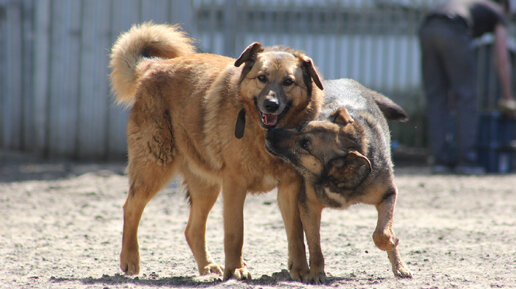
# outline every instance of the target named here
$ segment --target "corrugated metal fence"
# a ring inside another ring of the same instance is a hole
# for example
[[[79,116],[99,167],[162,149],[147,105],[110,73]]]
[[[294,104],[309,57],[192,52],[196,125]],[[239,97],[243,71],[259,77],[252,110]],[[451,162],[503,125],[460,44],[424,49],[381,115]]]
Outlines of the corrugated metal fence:
[[[133,24],[151,20],[157,23],[180,23],[187,32],[197,39],[200,50],[235,57],[252,41],[260,41],[266,45],[287,45],[304,51],[313,58],[325,78],[351,77],[393,98],[410,112],[412,119],[409,124],[393,125],[393,136],[403,144],[420,147],[424,146],[424,104],[420,84],[419,48],[416,33],[419,22],[426,10],[441,1],[381,0],[292,0],[284,1],[262,0],[200,0],[194,1],[162,0],[0,0],[0,148],[32,151],[51,157],[62,157],[84,159],[111,159],[123,157],[126,151],[125,132],[127,112],[112,104],[108,76],[109,49],[119,33],[127,30]],[[491,66],[486,80],[482,86],[489,91],[487,84],[496,88]]]

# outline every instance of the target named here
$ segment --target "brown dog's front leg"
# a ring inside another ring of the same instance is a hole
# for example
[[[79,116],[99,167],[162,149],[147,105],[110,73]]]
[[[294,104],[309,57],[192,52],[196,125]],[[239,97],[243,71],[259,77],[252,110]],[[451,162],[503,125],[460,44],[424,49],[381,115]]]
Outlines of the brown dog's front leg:
[[[309,249],[310,263],[310,273],[307,279],[305,278],[304,282],[319,284],[324,282],[326,277],[324,270],[324,259],[321,248],[320,241],[320,227],[321,215],[323,207],[317,200],[311,199],[309,197],[306,201],[299,204],[299,208],[304,231],[305,231],[307,241]]]
[[[398,247],[399,240],[395,236],[394,232],[392,228],[395,203],[396,203],[397,189],[393,185],[393,188],[385,193],[380,203],[376,205],[378,213],[378,219],[377,226],[373,235],[373,239],[377,247],[387,252],[389,260],[392,266],[392,271],[396,277],[407,278],[411,278],[412,274],[407,268],[401,258]]]
[[[223,190],[223,205],[224,227],[224,242],[225,256],[224,281],[233,278],[240,280],[247,279],[251,279],[251,275],[247,270],[246,265],[243,260],[243,254],[242,250],[243,246],[244,223],[243,221],[244,217],[243,214],[244,204],[247,191],[240,186],[236,186],[230,183],[225,183]]]
[[[299,214],[298,203],[298,199],[302,181],[300,177],[294,177],[291,179],[281,181],[278,188],[278,203],[283,219],[287,236],[288,244],[288,268],[292,279],[298,281],[304,281],[307,277],[309,273],[309,269],[306,259],[306,254],[303,235],[303,228]]]

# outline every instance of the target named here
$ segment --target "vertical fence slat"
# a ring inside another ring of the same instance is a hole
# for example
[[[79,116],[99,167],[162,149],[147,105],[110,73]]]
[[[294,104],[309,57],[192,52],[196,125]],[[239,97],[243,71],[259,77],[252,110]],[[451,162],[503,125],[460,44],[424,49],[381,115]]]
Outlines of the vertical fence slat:
[[[33,110],[34,132],[34,151],[42,154],[46,154],[48,150],[47,143],[49,121],[47,117],[47,106],[49,105],[50,91],[49,83],[50,67],[50,38],[51,12],[50,0],[39,0],[34,3],[35,7],[34,20],[34,47],[38,47],[33,52],[34,58],[32,99],[34,103]]]
[[[108,159],[115,158],[125,155],[127,150],[126,135],[126,128],[128,116],[128,112],[123,107],[117,106],[112,102],[112,97],[107,101],[110,103],[108,111],[107,120],[108,132],[107,130],[108,144]],[[121,33],[127,31],[131,26],[140,22],[139,3],[141,2],[137,0],[112,0],[111,19],[111,46]]]
[[[167,23],[168,18],[169,4],[169,0],[146,0],[142,1],[141,10],[142,8],[141,17],[142,15],[141,22],[148,21],[153,21],[153,23]]]
[[[108,104],[105,100],[109,94],[108,77],[108,52],[111,45],[111,36],[109,32],[110,6],[108,1],[100,0],[92,0],[88,1],[83,1],[82,31],[81,50],[80,61],[81,59],[79,112],[77,152],[78,158],[84,159],[107,155],[106,139],[107,133],[106,121]]]
[[[33,41],[34,36],[33,32],[34,22],[34,0],[23,0],[22,21],[23,58],[22,59],[22,96],[21,94],[23,108],[22,115],[22,140],[21,148],[24,150],[34,151],[35,138],[34,131],[34,119],[33,115],[34,107],[34,103],[32,97],[33,73]]]
[[[197,33],[197,29],[196,24],[194,20],[195,16],[194,9],[192,1],[174,0],[170,0],[169,22],[172,24],[176,24],[176,23],[180,24],[185,31],[191,35],[195,35]]]
[[[238,4],[236,0],[226,0],[224,6],[224,10],[223,8],[224,13],[223,18],[224,16],[224,54],[227,56],[232,56],[236,54],[235,48],[236,44],[236,39],[237,29],[235,24],[237,19],[237,14]]]
[[[5,65],[5,80],[3,89],[1,118],[3,125],[3,131],[2,138],[3,146],[10,149],[21,148],[22,130],[22,71],[22,50],[23,46],[22,31],[22,0],[11,0],[6,2],[6,18],[3,34],[6,40],[5,58],[3,65]]]
[[[6,61],[7,54],[6,50],[7,46],[7,42],[6,37],[0,37],[0,113],[4,114],[3,111],[7,105],[6,102],[7,95],[6,82],[7,66],[5,65]],[[7,0],[0,0],[0,35],[6,35],[7,9]],[[6,146],[6,141],[4,136],[6,123],[5,125],[4,121],[3,116],[0,116],[0,148]]]
[[[73,157],[75,153],[78,99],[78,88],[80,65],[80,6],[81,1],[53,0],[52,5],[53,13],[51,29],[51,40],[52,48],[50,53],[51,69],[50,83],[51,87],[49,114],[49,144],[48,144],[50,156],[56,156]]]

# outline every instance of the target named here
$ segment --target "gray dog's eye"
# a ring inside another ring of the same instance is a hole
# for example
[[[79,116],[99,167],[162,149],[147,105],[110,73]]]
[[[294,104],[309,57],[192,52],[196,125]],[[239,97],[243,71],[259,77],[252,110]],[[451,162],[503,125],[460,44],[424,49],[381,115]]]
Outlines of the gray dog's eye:
[[[305,138],[304,138],[300,140],[299,145],[302,149],[308,152],[310,152],[311,147],[311,143],[309,139]]]
[[[267,76],[263,75],[259,75],[257,78],[260,82],[264,83],[267,82]]]

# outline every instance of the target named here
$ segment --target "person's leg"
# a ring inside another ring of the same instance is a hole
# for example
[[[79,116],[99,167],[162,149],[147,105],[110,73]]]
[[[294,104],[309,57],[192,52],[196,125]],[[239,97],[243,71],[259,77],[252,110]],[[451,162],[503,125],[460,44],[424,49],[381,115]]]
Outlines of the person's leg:
[[[451,165],[452,160],[449,152],[449,148],[447,142],[447,136],[450,130],[449,126],[451,122],[450,115],[448,95],[448,82],[438,44],[440,27],[434,27],[430,22],[429,26],[423,26],[419,35],[422,54],[422,70],[424,90],[427,103],[426,103],[428,127],[428,142],[430,151],[434,159],[434,165],[447,167]]]
[[[477,75],[476,64],[474,49],[471,37],[459,29],[457,29],[454,43],[449,43],[446,49],[448,51],[444,56],[444,62],[449,75],[451,90],[454,96],[457,115],[456,121],[457,127],[457,144],[459,165],[457,169],[461,171],[461,167],[470,167],[466,170],[474,169],[474,171],[463,173],[481,173],[477,163],[477,154],[476,152],[479,112],[476,79]]]

